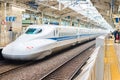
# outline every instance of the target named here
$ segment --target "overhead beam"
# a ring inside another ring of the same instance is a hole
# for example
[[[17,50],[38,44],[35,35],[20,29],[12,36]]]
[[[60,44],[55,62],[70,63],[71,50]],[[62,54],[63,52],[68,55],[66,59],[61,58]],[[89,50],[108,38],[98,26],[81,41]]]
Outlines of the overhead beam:
[[[43,7],[42,11],[47,11],[47,10],[52,8],[52,6],[54,6],[56,10],[58,7],[57,8],[58,4],[57,2],[57,4],[49,5],[42,5],[44,6],[48,6],[44,8]],[[50,6],[51,6],[51,7],[50,8]]]
[[[93,1],[93,5],[97,8],[106,10],[110,10],[110,8],[109,4],[105,3],[100,3],[96,2],[94,3]]]
[[[98,12],[103,15],[108,16],[110,16],[110,13],[106,12],[110,10],[106,10],[97,8]]]
[[[60,16],[63,17],[74,15],[77,13],[71,11],[67,13],[66,13],[63,15]]]
[[[105,1],[103,2],[109,3],[112,1],[110,0],[104,0]],[[100,0],[102,1],[104,1],[102,0]]]

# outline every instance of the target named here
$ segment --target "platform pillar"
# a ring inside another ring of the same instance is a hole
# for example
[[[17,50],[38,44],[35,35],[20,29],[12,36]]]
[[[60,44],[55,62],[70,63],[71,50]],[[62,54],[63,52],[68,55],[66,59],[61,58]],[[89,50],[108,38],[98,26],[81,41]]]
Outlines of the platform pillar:
[[[70,26],[72,26],[72,17],[70,21]]]
[[[61,16],[59,19],[59,24],[61,27]]]
[[[42,11],[42,24],[44,24],[43,17],[44,19],[44,13]]]
[[[5,36],[6,38],[6,19],[5,21],[6,17],[6,3],[2,2],[0,8],[1,8],[1,12],[0,17],[1,18],[0,21],[0,46],[4,46],[6,43]]]

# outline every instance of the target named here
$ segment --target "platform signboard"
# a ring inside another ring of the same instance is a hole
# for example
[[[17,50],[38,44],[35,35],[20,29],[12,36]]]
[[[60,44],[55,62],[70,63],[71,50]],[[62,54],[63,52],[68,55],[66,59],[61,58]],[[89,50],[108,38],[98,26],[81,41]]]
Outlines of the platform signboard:
[[[16,18],[17,17],[11,16],[7,16],[6,18],[6,22],[14,22]]]

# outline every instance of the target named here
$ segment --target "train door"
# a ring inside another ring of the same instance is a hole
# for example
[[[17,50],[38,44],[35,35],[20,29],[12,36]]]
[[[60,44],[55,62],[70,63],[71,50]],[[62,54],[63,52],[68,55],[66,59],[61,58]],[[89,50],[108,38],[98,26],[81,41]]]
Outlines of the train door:
[[[79,28],[75,31],[77,31],[77,35],[76,33],[78,40],[80,36],[79,37],[80,33],[80,29]]]
[[[55,35],[57,37],[59,37],[59,28],[56,28]]]
[[[57,27],[54,32],[54,35],[55,37],[59,37],[59,31]]]

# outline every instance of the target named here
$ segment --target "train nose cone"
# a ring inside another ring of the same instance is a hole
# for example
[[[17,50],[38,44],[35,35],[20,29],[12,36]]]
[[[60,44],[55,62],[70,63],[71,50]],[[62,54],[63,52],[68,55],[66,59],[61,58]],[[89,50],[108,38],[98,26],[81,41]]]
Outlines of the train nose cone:
[[[21,53],[25,53],[23,52],[25,51],[23,46],[21,44],[17,44],[16,46],[13,44],[9,44],[9,45],[4,48],[3,48],[2,52],[2,56],[7,59],[15,59],[15,56],[17,59],[17,56],[23,54]]]

